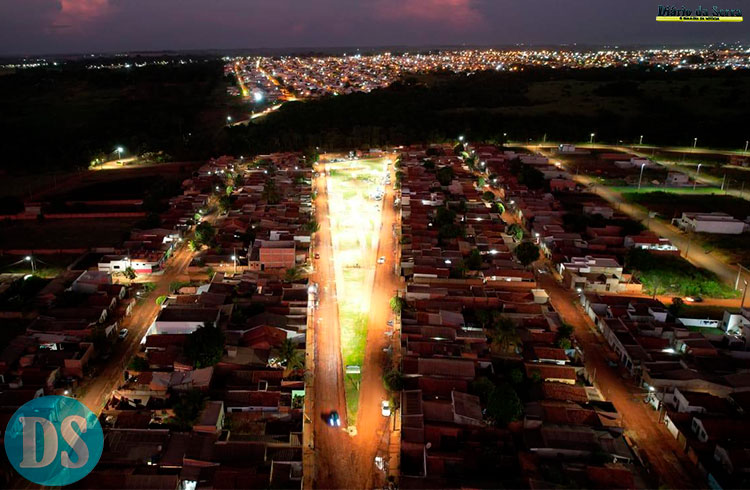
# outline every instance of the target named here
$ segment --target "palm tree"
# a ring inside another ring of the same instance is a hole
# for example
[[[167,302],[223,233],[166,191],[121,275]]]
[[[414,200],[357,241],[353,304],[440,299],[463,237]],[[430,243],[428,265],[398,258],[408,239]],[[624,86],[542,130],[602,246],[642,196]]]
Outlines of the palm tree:
[[[302,278],[302,272],[299,267],[295,266],[294,267],[286,269],[284,276],[284,281],[289,283],[294,282]]]
[[[510,353],[515,352],[516,348],[520,341],[516,325],[514,321],[506,316],[497,313],[493,315],[493,323],[489,334],[491,345],[498,349],[503,353]]]
[[[285,371],[289,372],[302,369],[304,368],[304,359],[294,343],[290,338],[285,338],[276,350],[276,356],[279,360],[280,364],[285,367]]]

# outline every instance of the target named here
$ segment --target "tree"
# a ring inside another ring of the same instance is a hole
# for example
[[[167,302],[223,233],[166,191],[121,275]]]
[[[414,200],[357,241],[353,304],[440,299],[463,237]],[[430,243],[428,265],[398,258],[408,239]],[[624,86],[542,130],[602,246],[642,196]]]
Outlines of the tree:
[[[528,242],[523,242],[516,247],[515,252],[517,258],[521,264],[527,267],[534,262],[539,259],[539,255],[540,251],[538,246],[536,244],[526,241]]]
[[[149,369],[149,365],[148,361],[144,358],[139,356],[134,356],[128,365],[128,370],[136,371],[138,372],[142,371],[146,371]]]
[[[292,371],[304,369],[304,358],[292,340],[288,338],[285,338],[276,350],[276,356],[278,359],[280,364],[285,367],[287,371]]]
[[[216,234],[216,230],[214,228],[209,222],[203,221],[196,226],[195,233],[195,242],[200,245],[210,246],[214,239]]]
[[[302,272],[299,267],[295,266],[290,268],[286,269],[284,276],[284,282],[291,283],[300,280],[302,277]]]
[[[219,210],[223,213],[227,213],[230,209],[231,211],[232,200],[230,196],[228,195],[221,195],[223,196],[219,197],[218,202]]]
[[[304,230],[312,234],[317,232],[320,230],[320,226],[318,222],[313,217],[311,220],[306,223],[303,227]]]
[[[484,201],[491,202],[495,199],[495,194],[490,191],[485,191],[482,196],[482,198]]]
[[[403,375],[398,369],[392,369],[383,375],[383,380],[385,388],[389,391],[399,391],[403,389]]]
[[[488,378],[484,376],[481,376],[470,383],[470,390],[471,394],[479,397],[482,404],[487,404],[491,395],[495,389],[495,384]]]
[[[684,308],[685,304],[682,298],[678,297],[674,297],[668,309],[669,313],[674,317],[678,317]]]
[[[397,296],[393,296],[390,300],[390,306],[392,311],[396,314],[401,314],[402,310],[404,309],[406,304],[404,298]]]
[[[507,228],[506,233],[512,237],[517,241],[522,240],[524,235],[524,229],[519,225],[514,223]]]
[[[273,178],[266,181],[262,194],[262,197],[266,200],[268,204],[274,205],[279,203],[281,200],[281,195]]]
[[[440,227],[444,225],[453,224],[455,220],[456,216],[455,211],[451,210],[446,207],[441,207],[437,209],[435,217],[435,222],[436,226]]]
[[[515,322],[510,318],[497,312],[493,314],[493,322],[489,334],[491,345],[503,353],[511,353],[515,351],[520,339]]]
[[[563,323],[557,330],[557,343],[558,347],[566,350],[572,348],[572,343],[571,339],[574,331],[573,327],[567,324]]]
[[[128,279],[132,280],[136,278],[136,273],[132,267],[128,266],[123,272],[123,275]]]
[[[177,402],[174,404],[173,409],[174,414],[170,422],[175,426],[177,430],[184,431],[189,431],[197,421],[205,406],[206,399],[201,391],[195,389],[181,395]]]
[[[459,143],[454,146],[453,151],[455,156],[460,156],[465,150],[464,145],[461,143]]]
[[[523,405],[515,390],[508,383],[503,383],[495,388],[489,396],[487,404],[487,414],[494,424],[500,426],[507,426],[509,423],[519,419],[523,413]]]
[[[482,267],[482,259],[481,254],[478,249],[473,249],[470,254],[465,263],[466,267],[470,270],[480,270]]]
[[[454,177],[454,172],[452,167],[442,167],[436,171],[436,177],[439,183],[443,186],[448,186],[452,181]]]
[[[214,325],[212,321],[204,324],[189,335],[185,342],[184,349],[184,353],[197,369],[212,366],[219,362],[223,356],[225,337],[223,331]]]

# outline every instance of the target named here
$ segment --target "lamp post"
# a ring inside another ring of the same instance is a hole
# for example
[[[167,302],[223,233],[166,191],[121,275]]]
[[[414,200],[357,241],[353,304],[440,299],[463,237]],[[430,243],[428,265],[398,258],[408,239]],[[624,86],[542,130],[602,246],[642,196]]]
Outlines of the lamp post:
[[[748,146],[750,142],[750,141],[746,141],[744,151],[746,154],[748,150]]]
[[[640,135],[639,144],[641,147],[643,143],[643,135]]]
[[[118,161],[121,160],[121,156],[124,150],[122,146],[118,146],[116,149],[116,151],[118,154]]]
[[[698,164],[697,168],[696,177],[695,175],[693,190],[695,191],[697,183],[697,181],[700,171],[702,164]]]
[[[695,136],[694,141],[693,148],[695,149],[697,145],[697,142],[698,138],[696,137]]]
[[[234,272],[236,275],[237,271],[237,258],[236,253],[232,255],[231,258],[233,260]],[[237,250],[235,249],[234,249],[235,251]]]
[[[459,142],[463,142],[464,140],[464,136],[462,135],[461,134],[458,138]]]
[[[747,280],[743,280],[744,286],[742,298],[741,303],[741,310],[744,309],[744,304],[747,291],[748,282]]]
[[[32,275],[33,274],[36,272],[36,268],[35,263],[33,256],[29,255],[30,256],[26,256],[25,259],[26,261],[30,262],[32,271]]]
[[[232,118],[231,116],[227,116],[226,118],[227,122],[227,126],[229,126],[231,124]]]
[[[590,134],[590,144],[593,144],[594,136],[595,138],[595,133],[593,132],[591,133]]]
[[[642,165],[641,163],[640,176],[639,174],[638,190],[642,189],[641,188],[641,185],[644,168],[646,164],[644,162]]]

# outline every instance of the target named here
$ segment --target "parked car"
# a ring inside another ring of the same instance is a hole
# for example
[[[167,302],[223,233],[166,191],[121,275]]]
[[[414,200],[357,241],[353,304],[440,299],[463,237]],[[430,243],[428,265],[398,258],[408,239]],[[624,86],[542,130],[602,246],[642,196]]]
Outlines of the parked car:
[[[383,400],[381,403],[381,414],[386,417],[390,417],[391,413],[391,411],[390,402],[387,400]]]
[[[387,321],[387,325],[392,327],[394,324],[394,319],[393,321],[392,319]]]
[[[118,335],[118,336],[120,340],[124,340],[128,336],[129,332],[127,328],[122,328],[124,329],[121,329]]]
[[[384,264],[386,259],[385,256],[381,256],[378,260],[378,264]]]
[[[701,297],[697,296],[686,296],[685,298],[684,296],[684,301],[690,303],[699,303],[703,301],[703,300]]]
[[[341,426],[341,422],[340,417],[337,411],[336,412],[335,410],[330,412],[327,418],[327,422],[329,426],[334,427],[339,427]]]

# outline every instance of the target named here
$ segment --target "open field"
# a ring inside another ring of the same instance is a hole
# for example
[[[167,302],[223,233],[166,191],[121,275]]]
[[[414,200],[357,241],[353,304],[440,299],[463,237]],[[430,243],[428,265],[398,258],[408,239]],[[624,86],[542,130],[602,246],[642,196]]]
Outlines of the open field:
[[[596,179],[608,185],[637,185],[641,169],[637,167],[630,167],[622,168],[615,165],[615,161],[621,160],[628,161],[632,155],[613,151],[591,150],[590,154],[567,155],[563,154],[556,155],[557,159],[564,163],[569,172],[576,174],[584,174]],[[657,168],[644,168],[642,183],[648,184],[655,181],[663,182],[667,175],[667,170],[662,167]],[[617,158],[612,157],[619,154]]]
[[[750,233],[745,233],[737,235],[720,235],[714,234],[700,233],[695,235],[696,242],[699,242],[704,252],[719,255],[724,258],[727,263],[739,263],[745,266],[750,266]]]
[[[627,189],[622,189],[624,197],[627,201],[641,205],[652,211],[656,212],[668,219],[681,216],[682,212],[723,212],[743,220],[750,215],[750,202],[736,197],[723,195],[711,192],[707,188],[694,193],[691,188],[681,188],[677,193],[669,189],[660,189],[655,191],[641,190],[641,192],[633,192]]]
[[[367,335],[367,322],[374,276],[375,258],[380,227],[381,202],[371,198],[372,194],[382,186],[381,181],[385,174],[385,161],[381,159],[372,159],[327,164],[329,207],[334,256],[343,367],[352,366],[363,367]],[[345,384],[348,422],[351,426],[356,423],[361,375],[345,375]]]

